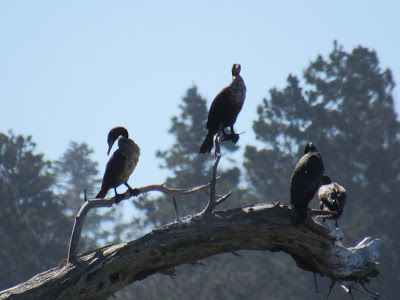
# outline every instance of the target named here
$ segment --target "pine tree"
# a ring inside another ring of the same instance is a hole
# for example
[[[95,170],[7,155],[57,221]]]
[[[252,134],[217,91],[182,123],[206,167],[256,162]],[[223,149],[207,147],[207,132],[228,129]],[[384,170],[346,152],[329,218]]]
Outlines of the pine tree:
[[[94,151],[85,143],[80,144],[76,142],[72,141],[60,159],[54,162],[54,170],[56,177],[57,195],[64,207],[64,213],[69,217],[74,218],[84,202],[84,191],[86,188],[86,194],[88,198],[94,197],[99,189],[101,181],[98,177],[99,173],[97,168],[98,164],[90,158]],[[114,242],[113,233],[107,230],[101,225],[108,221],[113,221],[116,219],[115,215],[115,210],[108,210],[102,213],[97,210],[93,210],[87,216],[83,233],[83,237],[81,241],[80,249],[94,248],[103,244],[103,241],[99,243],[98,241],[104,239]]]
[[[0,266],[3,271],[0,275],[0,288],[6,288],[18,283],[41,271],[54,266],[65,257],[67,250],[71,224],[62,211],[62,206],[52,191],[55,177],[51,172],[51,162],[43,160],[43,154],[35,154],[35,145],[30,136],[26,137],[9,132],[8,135],[0,133],[0,208],[0,228],[1,250]]]
[[[253,126],[257,139],[263,143],[266,149],[259,149],[248,145],[245,154],[245,165],[248,176],[258,195],[272,201],[279,200],[284,203],[290,203],[289,189],[291,173],[307,142],[313,142],[321,154],[325,165],[325,172],[335,181],[347,188],[348,200],[340,224],[347,237],[354,242],[361,237],[369,234],[375,237],[383,237],[391,242],[392,251],[385,250],[384,256],[390,256],[392,261],[399,267],[398,252],[399,243],[397,238],[399,231],[393,227],[400,212],[399,206],[395,204],[399,182],[399,164],[398,155],[400,151],[399,126],[394,109],[392,93],[394,83],[389,69],[381,70],[376,52],[360,46],[348,53],[335,42],[334,48],[327,59],[319,55],[304,72],[304,89],[300,85],[300,81],[294,76],[290,75],[287,80],[288,84],[283,90],[271,89],[269,98],[264,100],[258,108],[258,117]],[[395,276],[389,269],[383,267],[381,285],[384,296],[389,296],[391,291],[390,284]]]
[[[98,163],[94,161],[90,158],[94,151],[85,143],[80,144],[72,141],[67,149],[59,160],[55,161],[54,165],[57,178],[57,184],[60,195],[65,206],[69,210],[65,212],[69,215],[75,215],[81,206],[83,201],[83,192],[85,189],[88,197],[95,194],[101,182],[98,177]]]

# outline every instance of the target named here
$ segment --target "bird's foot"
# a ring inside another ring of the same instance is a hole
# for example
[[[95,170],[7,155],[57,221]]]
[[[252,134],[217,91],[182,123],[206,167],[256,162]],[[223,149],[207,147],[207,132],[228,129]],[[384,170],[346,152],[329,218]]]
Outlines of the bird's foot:
[[[132,189],[133,188],[129,188],[130,196],[132,196],[136,197],[140,194],[140,190],[136,188]]]
[[[235,145],[238,141],[239,139],[239,134],[232,134],[231,140]]]
[[[230,134],[224,133],[222,141],[226,141],[230,140],[231,141],[235,144],[238,142],[239,138],[239,134],[233,133]]]
[[[117,194],[115,195],[115,199],[114,203],[116,203],[118,205],[121,201],[125,199],[124,194]]]

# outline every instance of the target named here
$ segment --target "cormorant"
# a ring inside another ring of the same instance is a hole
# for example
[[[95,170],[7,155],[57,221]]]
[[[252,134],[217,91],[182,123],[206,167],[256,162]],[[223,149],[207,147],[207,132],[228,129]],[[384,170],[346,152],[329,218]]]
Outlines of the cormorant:
[[[335,182],[332,183],[330,177],[324,174],[321,180],[321,186],[318,193],[318,196],[320,200],[319,209],[327,211],[333,211],[337,214],[328,217],[320,216],[320,218],[323,218],[323,223],[327,219],[331,219],[335,220],[335,225],[338,229],[338,220],[341,216],[343,212],[346,202],[347,194],[345,189],[341,186]]]
[[[293,207],[293,215],[291,221],[295,226],[301,225],[305,222],[307,215],[308,204],[314,197],[319,188],[322,176],[324,172],[324,167],[321,155],[311,142],[306,145],[303,157],[298,162],[293,172],[291,179],[291,203]]]
[[[120,200],[116,188],[122,184],[125,184],[129,189],[132,195],[136,196],[139,194],[139,190],[131,188],[127,182],[138,162],[140,153],[140,149],[133,140],[129,139],[128,132],[124,127],[115,127],[110,130],[107,141],[109,146],[108,155],[114,143],[118,138],[118,149],[113,154],[107,163],[105,172],[103,178],[101,190],[95,198],[104,198],[106,195],[109,189],[114,188],[117,204]]]
[[[232,69],[232,82],[222,90],[215,98],[212,103],[209,111],[207,125],[208,133],[200,149],[199,153],[205,154],[210,152],[213,147],[213,138],[218,131],[221,123],[224,136],[236,143],[240,136],[234,132],[233,126],[235,123],[238,115],[242,108],[246,94],[246,87],[242,78],[239,74],[241,70],[241,64],[233,64]],[[230,135],[226,134],[224,130],[225,127],[230,127],[231,131]]]

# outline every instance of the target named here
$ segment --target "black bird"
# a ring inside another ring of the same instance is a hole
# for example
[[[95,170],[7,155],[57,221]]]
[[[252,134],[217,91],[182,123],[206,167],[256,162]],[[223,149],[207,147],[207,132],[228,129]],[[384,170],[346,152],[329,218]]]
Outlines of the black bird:
[[[233,64],[232,69],[232,82],[222,90],[215,98],[212,103],[209,111],[207,125],[208,133],[200,149],[199,153],[205,154],[210,152],[213,147],[213,138],[218,131],[221,123],[224,136],[236,143],[240,136],[234,132],[233,126],[235,123],[238,115],[242,108],[246,94],[246,87],[242,78],[239,74],[241,70],[241,64]],[[230,126],[231,134],[227,135],[223,129]]]
[[[318,196],[320,200],[319,208],[322,210],[336,212],[336,214],[332,216],[319,216],[319,218],[323,218],[323,223],[327,219],[331,219],[335,220],[335,225],[338,229],[338,220],[341,216],[343,212],[346,202],[347,194],[345,189],[341,186],[335,182],[332,183],[330,177],[324,174],[321,180],[321,186],[318,193]]]
[[[319,188],[322,176],[324,172],[324,167],[321,155],[311,142],[306,145],[303,157],[298,162],[293,172],[291,179],[291,203],[293,207],[293,215],[291,221],[293,225],[297,226],[302,224],[305,222],[307,215],[308,204],[315,196]]]
[[[124,127],[115,127],[109,131],[107,142],[109,146],[108,155],[114,143],[118,138],[118,149],[113,154],[107,163],[105,172],[103,178],[101,190],[95,198],[104,198],[106,195],[109,189],[114,188],[117,204],[120,200],[119,199],[120,196],[117,192],[116,188],[122,184],[125,184],[129,189],[132,195],[139,195],[139,190],[131,188],[127,182],[138,162],[140,153],[140,149],[133,140],[129,139],[128,132]]]

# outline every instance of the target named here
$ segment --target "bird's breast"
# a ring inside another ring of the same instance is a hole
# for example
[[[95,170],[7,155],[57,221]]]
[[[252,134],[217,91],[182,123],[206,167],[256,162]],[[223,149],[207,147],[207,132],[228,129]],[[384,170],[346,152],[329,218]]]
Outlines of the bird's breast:
[[[242,106],[244,102],[246,95],[246,87],[243,81],[244,80],[235,80],[234,84],[232,84],[230,91],[230,95],[231,101],[236,103],[236,105]]]
[[[139,158],[139,153],[135,152],[131,152],[127,157],[126,164],[125,162],[125,167],[127,171],[128,172],[132,173],[136,166],[138,162]]]

